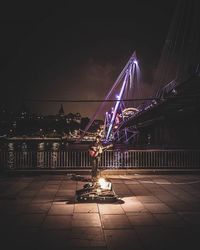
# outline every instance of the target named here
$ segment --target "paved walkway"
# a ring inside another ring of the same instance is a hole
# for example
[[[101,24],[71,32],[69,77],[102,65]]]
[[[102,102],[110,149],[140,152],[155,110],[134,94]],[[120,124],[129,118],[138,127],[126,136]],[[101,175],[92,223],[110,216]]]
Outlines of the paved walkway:
[[[200,175],[185,174],[151,175],[120,175],[110,176],[116,193],[121,197],[124,202],[123,204],[108,204],[86,203],[82,204],[74,202],[75,190],[81,188],[84,183],[70,180],[66,174],[58,175],[16,176],[0,176],[0,225],[1,249],[33,249],[35,250],[54,249],[58,250],[67,249],[150,249],[154,250],[161,249],[200,249]]]

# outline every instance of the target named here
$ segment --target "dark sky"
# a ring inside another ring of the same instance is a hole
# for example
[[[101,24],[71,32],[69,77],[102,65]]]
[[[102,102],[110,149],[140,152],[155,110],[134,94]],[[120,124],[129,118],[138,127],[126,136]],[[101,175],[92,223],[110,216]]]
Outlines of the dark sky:
[[[0,62],[1,104],[8,106],[10,110],[19,108],[24,98],[45,99],[103,99],[135,49],[136,50],[142,72],[144,88],[144,95],[151,93],[153,75],[165,40],[177,1],[155,1],[133,0],[128,2],[122,1],[107,1],[108,3],[101,1],[73,1],[73,5],[68,3],[64,7],[58,4],[38,5],[30,4],[21,6],[17,3],[2,6],[0,12],[0,28],[1,32],[0,47]],[[91,116],[98,105],[91,103],[87,104],[79,103],[63,103],[65,112],[79,112],[84,116]],[[26,102],[27,106],[34,112],[46,114],[56,114],[59,108],[60,103],[32,103]]]

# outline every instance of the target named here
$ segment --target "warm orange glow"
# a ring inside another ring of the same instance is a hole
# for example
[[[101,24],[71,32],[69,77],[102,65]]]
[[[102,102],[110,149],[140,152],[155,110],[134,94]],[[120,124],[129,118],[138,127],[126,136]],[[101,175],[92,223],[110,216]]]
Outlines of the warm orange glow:
[[[111,183],[107,181],[103,178],[102,177],[98,179],[98,182],[101,188],[101,189],[110,190],[111,190]]]

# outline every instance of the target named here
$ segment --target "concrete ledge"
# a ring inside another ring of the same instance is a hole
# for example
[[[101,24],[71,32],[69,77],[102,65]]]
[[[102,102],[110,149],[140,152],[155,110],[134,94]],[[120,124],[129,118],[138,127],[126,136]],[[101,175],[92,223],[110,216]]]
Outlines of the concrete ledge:
[[[191,169],[176,169],[169,168],[161,169],[148,169],[142,168],[144,169],[105,169],[107,170],[102,169],[101,172],[102,175],[124,175],[145,174],[190,174],[188,173],[195,174],[200,174],[200,167],[198,170],[197,168]],[[0,172],[2,174],[16,175],[17,174],[29,174],[33,175],[44,174],[68,174],[70,173],[82,175],[88,175],[92,172],[90,168],[86,168],[84,169],[20,169],[4,170]]]
[[[82,175],[86,175],[90,174],[91,170],[89,169],[13,169],[11,170],[4,170],[0,173],[3,174],[15,175],[18,174],[29,174],[33,175],[46,174],[54,174],[52,175],[59,174],[68,174],[70,173]]]
[[[119,169],[117,170],[104,170],[103,169],[102,174],[109,175],[126,175],[143,174],[172,174],[189,173],[200,173],[200,169]]]

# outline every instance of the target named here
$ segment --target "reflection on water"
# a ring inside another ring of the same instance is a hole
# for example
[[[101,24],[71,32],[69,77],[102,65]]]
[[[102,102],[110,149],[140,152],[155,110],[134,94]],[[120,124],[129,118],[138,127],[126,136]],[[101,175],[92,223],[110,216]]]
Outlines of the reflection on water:
[[[38,142],[38,151],[43,151],[45,149],[45,145],[44,142],[40,142],[39,144]]]
[[[66,142],[39,142],[35,141],[37,142],[6,142],[1,144],[0,147],[1,150],[16,151],[20,151],[24,152],[29,151],[40,151],[49,150],[53,151],[62,150],[68,149],[70,145]]]
[[[89,159],[87,153],[88,145],[73,145],[66,142],[44,141],[33,141],[29,142],[25,141],[11,141],[0,145],[0,151],[5,152],[5,156],[3,160],[0,160],[4,166],[10,169],[17,168],[36,168],[34,167],[41,168],[50,168],[63,167],[75,165],[84,166],[88,165]]]
[[[11,169],[15,168],[14,167],[14,158],[15,160],[14,151],[14,143],[8,143],[8,167]]]

